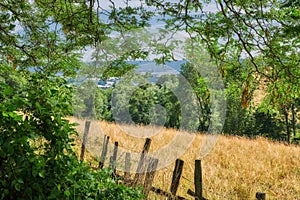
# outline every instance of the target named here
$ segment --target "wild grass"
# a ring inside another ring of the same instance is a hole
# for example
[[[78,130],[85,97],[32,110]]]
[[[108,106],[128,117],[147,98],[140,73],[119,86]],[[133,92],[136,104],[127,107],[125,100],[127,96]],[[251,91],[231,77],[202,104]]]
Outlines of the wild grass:
[[[203,192],[205,197],[209,199],[232,199],[240,200],[255,199],[255,192],[265,192],[267,195],[267,199],[288,199],[293,200],[300,199],[300,146],[292,145],[271,141],[261,137],[254,139],[222,135],[210,153],[202,159],[203,181]],[[158,156],[161,161],[171,155],[176,154],[185,162],[182,176],[177,194],[191,200],[193,198],[187,195],[187,190],[190,189],[194,190],[193,182],[194,160],[198,159],[201,146],[205,138],[205,134],[192,134],[185,132],[179,132],[173,129],[164,129],[156,130],[155,127],[129,126],[121,126],[111,123],[96,121],[92,121],[87,144],[88,153],[84,159],[96,168],[97,164],[94,160],[99,158],[101,153],[104,134],[110,136],[111,142],[118,141],[120,148],[118,156],[118,168],[122,169],[124,161],[124,152],[131,152],[133,156],[133,162],[132,170],[134,171],[138,160],[138,156],[134,156],[141,152],[146,137],[151,137],[152,141],[150,152],[154,153],[168,144],[177,136],[180,141],[175,149],[169,149],[165,152]],[[153,185],[169,192],[172,174],[175,162],[158,170],[155,177]],[[185,145],[185,138],[190,138],[195,137],[193,141],[184,152],[183,156],[176,149],[181,149],[180,145]],[[77,127],[81,137],[84,129],[84,121],[71,119],[79,124]],[[165,199],[165,197],[160,196],[150,193],[149,199]],[[110,143],[108,155],[112,155],[113,144]],[[135,136],[129,136],[129,132],[136,134]],[[155,130],[156,134],[150,136]],[[80,150],[79,144],[77,149]]]

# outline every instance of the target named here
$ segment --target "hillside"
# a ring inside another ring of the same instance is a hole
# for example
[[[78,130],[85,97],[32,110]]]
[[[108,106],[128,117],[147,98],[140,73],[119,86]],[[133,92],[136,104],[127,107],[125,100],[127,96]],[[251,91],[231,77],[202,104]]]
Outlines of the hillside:
[[[300,195],[300,146],[288,145],[281,143],[270,141],[264,138],[250,139],[240,137],[226,136],[220,136],[214,148],[207,156],[202,159],[203,177],[203,188],[204,196],[209,199],[255,199],[255,192],[263,192],[267,193],[267,199],[299,199]],[[92,165],[97,166],[97,163],[93,161],[93,157],[99,158],[101,151],[101,147],[103,140],[103,133],[110,136],[112,141],[118,141],[122,153],[122,148],[127,151],[134,152],[138,152],[142,149],[144,142],[144,138],[155,131],[158,133],[151,136],[152,142],[150,152],[154,152],[168,144],[174,137],[179,135],[179,139],[184,142],[186,138],[192,137],[190,133],[182,132],[178,133],[175,129],[165,129],[157,130],[145,127],[122,126],[122,131],[118,125],[105,122],[94,121],[91,125],[88,140],[88,148],[89,154],[86,158]],[[199,152],[204,139],[205,135],[198,133],[190,146],[181,157],[185,162],[182,177],[180,182],[178,194],[190,199],[192,198],[185,193],[189,189],[193,189],[193,176],[194,160],[198,158]],[[169,190],[174,165],[174,161],[170,166],[160,169],[155,177],[154,186],[158,187],[165,190]],[[83,133],[84,127],[84,122],[76,120],[79,125],[77,128],[80,133]],[[124,133],[124,131],[131,131],[139,134],[139,137],[134,137]],[[120,153],[118,156],[119,163],[124,163],[124,154]],[[151,193],[150,199],[164,199]],[[165,155],[169,156],[177,152],[173,150],[169,150]],[[112,145],[109,145],[109,155],[112,155]],[[164,159],[162,154],[160,160]]]

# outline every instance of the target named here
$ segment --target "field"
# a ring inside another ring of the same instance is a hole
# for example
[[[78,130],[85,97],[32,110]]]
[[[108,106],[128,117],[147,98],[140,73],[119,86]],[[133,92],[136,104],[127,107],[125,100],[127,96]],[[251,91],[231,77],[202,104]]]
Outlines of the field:
[[[287,145],[282,143],[270,141],[263,138],[250,139],[239,137],[221,135],[214,147],[207,155],[202,158],[203,182],[203,189],[204,197],[211,199],[236,199],[240,200],[255,199],[255,192],[265,192],[267,195],[267,199],[282,199],[295,200],[300,199],[300,146],[292,145]],[[151,135],[152,143],[149,151],[159,158],[162,164],[172,155],[178,155],[185,163],[177,195],[192,199],[186,192],[190,189],[194,190],[193,185],[193,180],[194,160],[199,158],[199,153],[206,134],[192,134],[185,132],[181,132],[171,129],[158,129],[154,127],[120,126],[112,123],[93,121],[90,128],[87,146],[88,152],[85,157],[85,161],[95,167],[98,163],[93,160],[99,158],[101,152],[104,134],[109,135],[112,142],[118,141],[120,148],[118,156],[118,168],[122,169],[124,161],[124,152],[132,152],[134,162],[132,168],[134,172],[138,158],[138,153],[142,150],[145,138]],[[156,174],[153,186],[169,191],[174,164],[174,162],[168,166],[161,166]],[[178,142],[176,148],[164,150],[159,154],[154,154],[170,143],[176,135]],[[76,120],[78,130],[82,135],[84,128],[84,121]],[[150,199],[166,199],[164,198],[150,193]],[[189,138],[193,138],[192,143],[185,148]],[[112,144],[109,145],[109,155],[112,155]],[[133,137],[124,132],[138,134]],[[77,145],[78,153],[81,145]],[[69,121],[74,122],[74,118]],[[76,144],[80,144],[79,139]]]

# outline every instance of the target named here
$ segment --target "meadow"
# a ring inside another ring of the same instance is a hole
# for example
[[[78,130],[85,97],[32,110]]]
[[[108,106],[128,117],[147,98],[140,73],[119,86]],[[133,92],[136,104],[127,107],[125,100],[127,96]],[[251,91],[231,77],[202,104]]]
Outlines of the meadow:
[[[217,142],[211,151],[205,156],[201,158],[202,162],[203,178],[203,193],[205,198],[212,199],[227,199],[240,200],[255,199],[255,192],[265,192],[267,195],[267,199],[286,199],[295,200],[300,199],[300,146],[271,141],[261,137],[253,139],[241,137],[220,135]],[[124,160],[124,152],[132,152],[132,155],[140,153],[144,144],[145,138],[148,137],[152,139],[152,143],[150,148],[150,152],[155,153],[166,146],[175,138],[181,141],[175,149],[169,149],[158,157],[161,161],[171,155],[178,155],[185,162],[182,176],[177,194],[191,200],[193,198],[186,193],[188,189],[194,190],[193,185],[194,160],[199,159],[199,153],[206,136],[205,134],[193,134],[186,132],[181,132],[171,129],[153,127],[133,126],[126,125],[122,126],[112,123],[101,121],[92,121],[87,142],[87,152],[84,160],[96,168],[101,152],[104,134],[110,136],[109,155],[112,155],[113,142],[118,140],[121,153],[118,156],[118,167],[121,171]],[[166,191],[169,191],[175,161],[168,166],[160,167],[156,174],[153,185]],[[81,136],[77,139],[75,148],[80,152],[81,143],[80,138],[83,134],[84,126],[84,121],[80,120],[70,119],[70,121],[78,123],[77,129]],[[186,139],[193,137],[191,144],[184,148],[184,152],[181,156],[182,149],[180,145],[185,145]],[[150,192],[149,199],[164,199],[166,198]],[[134,133],[138,135],[130,135],[129,132]],[[133,162],[132,170],[136,167]],[[180,152],[176,151],[181,148]]]

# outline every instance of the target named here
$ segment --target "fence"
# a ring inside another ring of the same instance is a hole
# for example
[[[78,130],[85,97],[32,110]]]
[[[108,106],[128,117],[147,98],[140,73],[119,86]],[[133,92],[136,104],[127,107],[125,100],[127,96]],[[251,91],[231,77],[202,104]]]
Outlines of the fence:
[[[113,172],[113,178],[120,178],[125,185],[136,186],[143,186],[144,190],[144,194],[146,199],[151,191],[157,194],[167,197],[168,199],[185,200],[186,198],[176,195],[179,185],[182,174],[184,163],[184,161],[179,159],[176,160],[175,165],[172,176],[171,185],[169,191],[165,191],[152,185],[155,175],[159,160],[156,158],[148,157],[148,153],[150,148],[151,142],[151,138],[146,138],[136,171],[133,180],[130,173],[131,165],[131,155],[128,151],[125,156],[124,175],[122,176],[117,174],[116,168],[118,149],[118,142],[114,142],[113,155],[110,156],[109,166]],[[194,185],[195,191],[188,189],[187,194],[197,200],[207,200],[203,195],[202,171],[201,160],[195,160],[194,173]],[[109,141],[110,137],[105,135],[104,138],[101,155],[100,158],[98,168],[103,168],[107,156],[108,148]],[[90,126],[91,122],[86,120],[84,131],[80,156],[80,160],[83,161],[86,148],[86,144]],[[256,200],[266,200],[266,193],[256,192]]]

